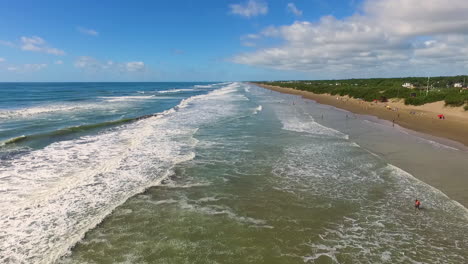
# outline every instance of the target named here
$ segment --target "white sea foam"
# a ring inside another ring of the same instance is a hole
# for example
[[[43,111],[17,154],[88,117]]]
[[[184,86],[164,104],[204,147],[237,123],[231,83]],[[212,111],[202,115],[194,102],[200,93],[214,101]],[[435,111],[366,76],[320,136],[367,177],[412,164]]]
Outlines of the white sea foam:
[[[459,151],[459,149],[441,143],[421,137],[418,137],[418,139],[431,145],[436,148],[442,148],[454,150]]]
[[[100,98],[105,100],[103,101],[110,102],[120,102],[137,101],[153,99],[158,99],[156,96],[152,95],[148,95],[146,96],[124,96],[106,97],[102,97]]]
[[[262,111],[263,108],[262,105],[260,105],[253,110],[253,114],[257,114],[261,111]]]
[[[385,196],[379,199],[368,199],[364,193],[382,185],[372,181],[372,177],[366,177],[360,173],[355,176],[364,178],[360,186],[354,184],[356,178],[341,178],[330,180],[335,187],[332,191],[327,188],[327,172],[320,173],[324,179],[317,181],[311,180],[310,176],[318,173],[310,171],[311,167],[303,168],[306,173],[298,179],[297,172],[287,170],[287,175],[295,176],[297,183],[304,187],[318,186],[314,191],[324,197],[339,198],[356,204],[359,210],[348,216],[344,216],[342,220],[329,225],[318,237],[322,240],[310,244],[311,254],[303,257],[304,261],[309,263],[321,258],[328,258],[335,261],[345,255],[358,262],[374,263],[378,262],[399,263],[434,263],[444,260],[440,263],[464,263],[467,259],[456,243],[447,243],[444,237],[451,237],[458,241],[464,236],[459,234],[466,231],[466,212],[463,207],[438,190],[416,179],[410,174],[392,165],[385,165],[375,172],[385,183]],[[422,200],[427,211],[416,212],[411,208],[411,204],[415,197]],[[418,256],[408,254],[408,245],[418,248]],[[309,161],[314,160],[304,153],[302,157]],[[443,252],[453,252],[458,250],[458,254],[447,255]],[[345,196],[336,193],[347,192]],[[355,166],[362,166],[358,161]],[[419,225],[422,216],[424,220]],[[298,157],[286,155],[292,158]],[[312,167],[316,166],[315,162]]]
[[[97,111],[107,111],[105,110],[113,111],[120,108],[126,108],[136,103],[146,100],[162,99],[152,95],[146,95],[144,96],[127,96],[105,97],[99,97],[103,101],[101,102],[66,103],[60,104],[36,106],[12,110],[0,110],[0,119],[33,118],[40,116],[64,113],[68,114],[74,112]]]
[[[133,195],[141,192],[150,186],[158,184],[170,174],[174,165],[194,158],[194,146],[198,143],[193,137],[199,126],[236,113],[236,101],[244,99],[238,94],[239,84],[232,84],[213,92],[185,100],[177,108],[168,110],[157,116],[141,120],[98,135],[86,136],[73,140],[56,142],[42,149],[30,152],[15,159],[5,161],[0,169],[0,209],[1,213],[0,218],[0,263],[52,263],[67,252],[78,241],[83,237],[86,231],[94,227],[117,206]]]
[[[225,216],[233,220],[237,221],[241,223],[250,224],[255,226],[266,227],[266,220],[257,219],[245,216],[241,216],[235,213],[233,210],[226,206],[214,205],[202,205],[194,203],[191,203],[183,198],[179,203],[180,207],[186,210],[194,211],[195,212],[204,214],[213,215]]]
[[[213,85],[194,85],[195,88],[211,88],[215,85],[211,84]]]
[[[307,133],[315,135],[336,137],[345,139],[349,139],[349,136],[341,132],[331,128],[322,125],[316,122],[314,118],[309,114],[303,112],[298,106],[294,107],[290,105],[283,105],[281,106],[276,106],[276,114],[282,123],[284,130]]]
[[[122,108],[127,108],[142,101],[149,100],[155,100],[166,99],[155,95],[135,95],[133,96],[107,96],[97,98],[101,101],[92,102],[70,103],[59,103],[55,104],[34,106],[25,108],[6,110],[0,110],[0,120],[5,119],[30,118],[35,118],[41,116],[65,113],[68,114],[76,112],[97,111],[115,111]]]
[[[459,149],[454,147],[431,140],[418,135],[416,135],[418,134],[413,132],[413,133],[405,131],[405,129],[401,129],[400,132],[408,135],[410,134],[412,135],[421,142],[427,143],[431,145],[436,148],[442,148],[454,150],[459,151]],[[369,124],[384,127],[391,127],[391,125],[386,125],[381,123],[375,122],[369,120],[365,120],[363,121]]]
[[[46,106],[38,106],[27,108],[12,110],[0,110],[0,119],[21,118],[27,118],[32,117],[43,114],[51,114],[59,112],[69,112],[89,110],[94,109],[96,110],[109,108],[109,106],[101,105],[94,103],[85,103],[81,104],[61,104]]]
[[[185,92],[196,91],[196,89],[174,89],[170,90],[159,91],[157,92],[161,94],[172,93],[176,93]]]
[[[467,243],[462,234],[466,232],[467,210],[457,202],[452,200],[439,190],[420,181],[401,169],[385,163],[381,158],[372,155],[353,142],[332,138],[310,142],[302,140],[296,144],[290,144],[284,151],[284,156],[275,163],[273,173],[278,177],[270,179],[277,185],[275,189],[301,198],[305,195],[310,195],[331,201],[331,207],[337,206],[334,201],[344,202],[357,209],[352,214],[348,214],[340,221],[329,223],[327,228],[319,235],[320,241],[308,244],[312,253],[303,256],[304,262],[324,261],[337,262],[345,256],[357,262],[368,263],[451,263],[466,263],[466,255],[457,243],[447,242],[445,238],[449,237],[456,241],[460,241],[466,247]],[[308,118],[295,118],[287,109],[278,114],[284,126],[288,122],[303,122]],[[412,203],[417,198],[421,200],[426,210],[415,212]],[[418,246],[418,255],[402,254],[408,251],[408,245]],[[303,131],[296,124],[294,131]],[[449,256],[443,252],[452,252],[453,254]],[[301,117],[302,113],[297,110],[297,115]]]

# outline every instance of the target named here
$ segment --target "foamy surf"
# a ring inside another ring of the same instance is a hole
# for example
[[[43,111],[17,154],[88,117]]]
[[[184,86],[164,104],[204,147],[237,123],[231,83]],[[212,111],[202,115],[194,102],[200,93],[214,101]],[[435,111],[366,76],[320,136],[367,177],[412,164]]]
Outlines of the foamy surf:
[[[72,114],[96,111],[108,111],[123,108],[127,108],[142,101],[149,100],[155,100],[160,99],[154,95],[143,96],[126,96],[104,97],[96,98],[100,101],[92,102],[71,103],[61,104],[54,104],[46,106],[34,106],[25,108],[10,110],[0,110],[0,119],[9,120],[7,119],[30,118],[35,118],[63,114]],[[105,104],[110,103],[112,104]]]
[[[297,108],[283,107],[278,107],[276,111],[277,116],[283,124],[283,129],[291,131],[306,133],[313,135],[326,136],[337,137],[345,139],[349,139],[349,136],[341,132],[331,128],[322,125],[316,122],[314,118],[309,114],[300,114],[301,109]]]
[[[158,91],[158,93],[162,94],[173,93],[177,93],[186,92],[197,91],[194,89],[171,89],[173,90],[168,90]]]
[[[101,97],[104,101],[109,102],[120,102],[137,101],[144,100],[157,99],[157,97],[153,95],[150,95],[146,96],[143,95],[139,96],[124,96],[106,97]]]
[[[253,114],[257,114],[261,111],[262,111],[263,108],[262,105],[260,105],[253,110]]]
[[[0,210],[13,208],[18,218],[0,219],[0,232],[7,229],[14,238],[2,245],[0,256],[7,252],[12,258],[27,252],[23,262],[44,263],[43,256],[52,259],[66,253],[55,262],[68,264],[95,263],[177,263],[181,262],[290,263],[465,263],[467,259],[466,214],[455,202],[441,192],[414,179],[410,174],[389,164],[379,150],[362,141],[352,142],[335,131],[346,131],[355,139],[354,125],[362,135],[376,136],[368,131],[365,123],[344,119],[343,113],[297,100],[293,102],[290,97],[240,83],[230,83],[211,93],[180,100],[186,93],[171,97],[172,104],[159,100],[168,107],[151,112],[160,114],[90,133],[67,135],[42,148],[33,149],[12,155],[1,153],[0,186],[7,181],[13,183],[0,191]],[[147,90],[193,88],[193,84],[164,84],[161,88],[154,84],[134,89]],[[341,125],[334,131],[319,127],[317,117],[323,113],[326,117],[319,125],[327,126],[334,121]],[[460,156],[461,152],[443,150],[426,146],[431,151]],[[413,208],[414,196],[421,199],[424,209],[417,211]],[[385,138],[387,151],[395,154],[390,138]],[[71,238],[79,240],[70,252]],[[126,199],[139,189],[146,191]],[[153,100],[142,100],[135,107]],[[4,189],[12,194],[2,196]],[[134,91],[126,88],[126,95]],[[388,135],[383,129],[379,134]]]
[[[241,99],[234,94],[239,86],[232,84],[218,90],[183,101],[178,106],[159,115],[128,124],[108,132],[67,141],[56,142],[42,149],[33,151],[16,159],[4,161],[5,166],[0,170],[0,210],[8,213],[0,215],[1,236],[5,238],[2,242],[0,261],[10,263],[32,262],[37,263],[52,263],[68,252],[72,246],[84,236],[85,232],[93,228],[117,207],[129,198],[151,186],[157,185],[171,173],[174,165],[194,158],[194,148],[197,142],[193,137],[199,126],[235,113],[235,105],[231,103]]]

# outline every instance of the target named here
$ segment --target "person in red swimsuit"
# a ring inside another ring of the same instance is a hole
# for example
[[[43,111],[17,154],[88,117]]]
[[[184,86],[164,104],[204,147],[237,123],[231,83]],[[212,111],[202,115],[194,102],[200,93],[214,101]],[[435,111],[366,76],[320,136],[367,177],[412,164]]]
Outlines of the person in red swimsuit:
[[[415,202],[415,209],[420,209],[421,202],[420,201],[416,199]]]

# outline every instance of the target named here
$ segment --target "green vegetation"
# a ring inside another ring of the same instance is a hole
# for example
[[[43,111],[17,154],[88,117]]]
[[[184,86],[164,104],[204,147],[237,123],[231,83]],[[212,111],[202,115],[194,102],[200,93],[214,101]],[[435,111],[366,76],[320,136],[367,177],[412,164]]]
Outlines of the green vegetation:
[[[257,82],[263,84],[293,88],[300,90],[308,91],[319,94],[328,93],[333,95],[348,96],[362,99],[366,101],[379,100],[383,98],[397,98],[404,99],[405,104],[414,105],[420,105],[440,101],[445,101],[446,106],[462,106],[468,102],[468,90],[460,87],[454,87],[456,83],[465,87],[468,76],[453,76],[451,77],[434,77],[430,78],[429,83],[427,78],[421,77],[394,78],[356,79],[338,80],[292,81]],[[412,84],[412,88],[408,88],[401,86],[406,83]],[[468,106],[465,106],[466,111]]]
[[[464,110],[467,111],[468,111],[468,104],[464,106]]]

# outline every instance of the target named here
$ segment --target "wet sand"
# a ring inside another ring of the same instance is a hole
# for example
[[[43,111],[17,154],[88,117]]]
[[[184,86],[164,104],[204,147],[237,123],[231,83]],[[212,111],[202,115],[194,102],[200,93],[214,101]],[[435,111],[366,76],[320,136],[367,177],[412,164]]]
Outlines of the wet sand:
[[[408,129],[438,137],[444,138],[462,143],[468,147],[468,111],[463,111],[461,107],[457,108],[443,106],[443,102],[439,102],[422,106],[406,106],[402,102],[372,103],[344,96],[325,94],[315,94],[311,92],[294,89],[253,83],[264,88],[284,93],[299,95],[305,98],[316,101],[317,103],[329,105],[349,111],[353,113],[364,115],[372,115],[384,120],[387,120]],[[443,114],[445,119],[438,119],[438,114]]]
[[[421,107],[409,107],[399,102],[387,104],[393,107],[400,106],[398,112],[387,110],[384,103],[372,104],[347,97],[334,96],[323,94],[317,94],[293,89],[255,84],[264,88],[283,93],[302,96],[303,98],[312,100],[324,106],[329,105],[338,110],[342,109],[356,114],[357,119],[350,115],[350,120],[361,120],[357,122],[342,122],[339,117],[332,117],[329,112],[324,120],[317,116],[317,122],[340,131],[346,131],[350,138],[366,149],[377,154],[389,163],[401,168],[420,180],[436,188],[468,209],[468,176],[466,172],[467,145],[468,141],[463,135],[468,136],[468,119],[463,118],[468,112],[457,112],[456,108],[444,112],[446,119],[442,120],[431,117],[436,113],[428,110],[443,106],[443,102]],[[369,131],[367,125],[360,125],[368,121],[375,125],[375,130]],[[392,122],[395,117],[395,124],[392,128]],[[415,116],[409,112],[416,112]]]

